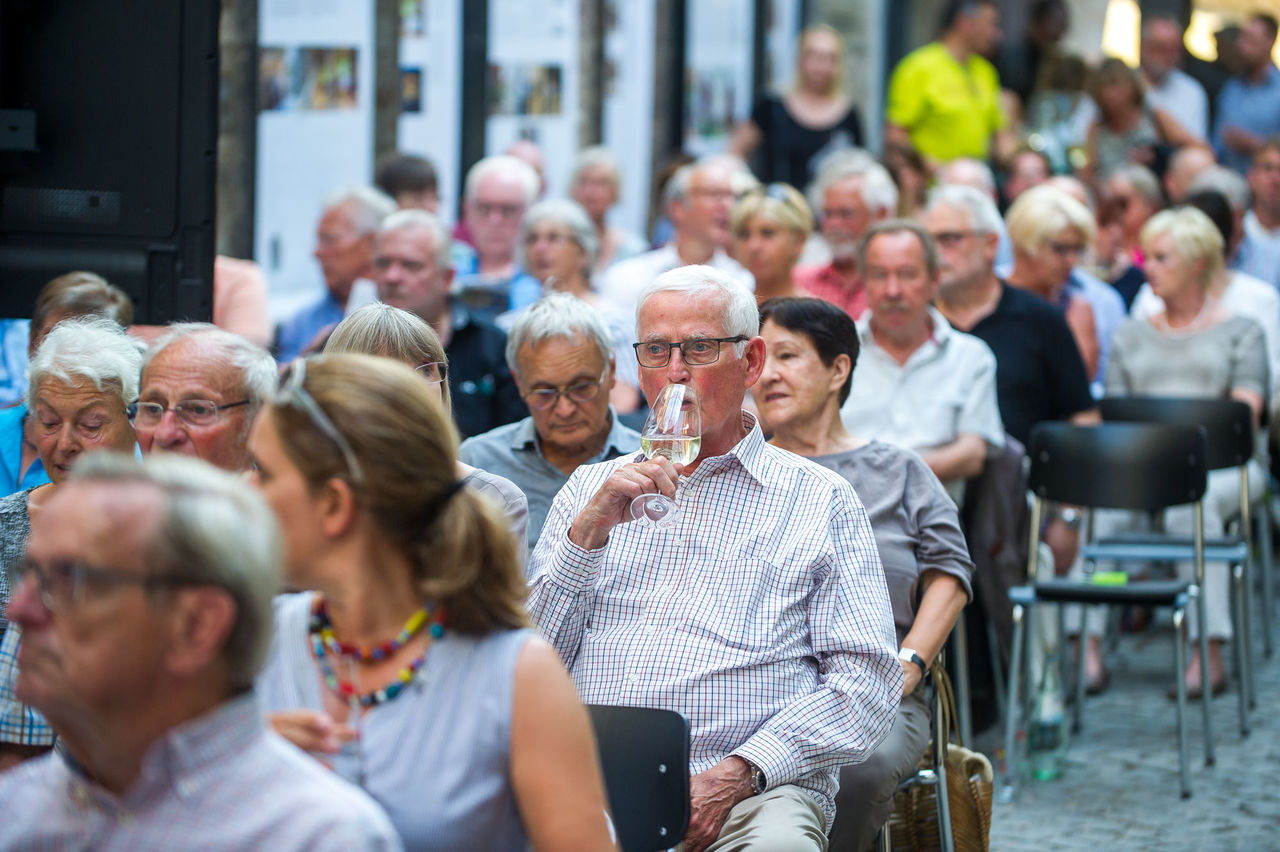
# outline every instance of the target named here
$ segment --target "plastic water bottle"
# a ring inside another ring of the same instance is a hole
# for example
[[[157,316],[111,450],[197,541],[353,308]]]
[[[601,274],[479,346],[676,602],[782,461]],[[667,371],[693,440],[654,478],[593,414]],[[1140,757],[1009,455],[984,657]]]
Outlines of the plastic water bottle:
[[[1063,692],[1056,652],[1051,652],[1046,660],[1035,702],[1028,739],[1029,758],[1033,777],[1038,780],[1051,780],[1060,776],[1064,766],[1068,735],[1065,716]]]

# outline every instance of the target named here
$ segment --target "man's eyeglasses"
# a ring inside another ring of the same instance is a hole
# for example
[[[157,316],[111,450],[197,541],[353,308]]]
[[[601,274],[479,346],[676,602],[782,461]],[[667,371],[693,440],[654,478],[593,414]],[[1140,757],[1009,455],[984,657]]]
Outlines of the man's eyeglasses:
[[[950,230],[931,233],[931,237],[938,246],[945,249],[953,248],[967,238],[975,234],[975,230]]]
[[[198,427],[205,427],[217,422],[222,411],[250,404],[250,400],[246,399],[224,404],[220,404],[207,400],[190,399],[181,401],[171,406],[167,406],[156,402],[136,402],[127,408],[128,415],[135,423],[147,426],[159,425],[166,411],[172,410],[180,421],[188,425]]]
[[[608,366],[598,379],[588,379],[575,382],[563,388],[537,388],[525,394],[523,398],[531,410],[546,410],[554,408],[558,403],[561,396],[565,396],[577,404],[585,404],[595,399],[608,376]]]
[[[34,581],[42,602],[51,613],[82,603],[87,589],[102,590],[113,587],[134,585],[149,589],[211,584],[207,581],[167,574],[152,574],[131,572],[99,567],[73,560],[63,560],[41,563],[28,558],[23,558],[12,563],[6,568],[11,598],[21,584],[30,579]]]
[[[328,438],[340,451],[344,459],[353,484],[363,484],[362,470],[351,446],[314,399],[305,389],[305,378],[306,360],[300,357],[292,362],[282,380],[274,401],[275,406],[288,405],[301,409],[308,417],[316,428]]]
[[[672,350],[679,348],[685,363],[691,366],[700,366],[715,363],[720,355],[720,351],[722,343],[736,343],[746,341],[747,336],[738,336],[719,338],[696,338],[678,342],[650,341],[633,344],[640,366],[651,368],[665,367],[669,362]]]
[[[434,384],[442,384],[447,378],[447,362],[429,362],[414,368],[427,382]]]

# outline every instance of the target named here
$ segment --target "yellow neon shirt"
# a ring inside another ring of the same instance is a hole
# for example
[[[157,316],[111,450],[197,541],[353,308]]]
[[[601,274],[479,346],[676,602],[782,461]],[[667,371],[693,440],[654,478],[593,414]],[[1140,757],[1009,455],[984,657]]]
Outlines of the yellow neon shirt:
[[[992,133],[1005,126],[1006,120],[999,102],[999,85],[997,71],[988,61],[972,54],[962,66],[941,43],[934,42],[912,52],[902,60],[892,74],[888,91],[886,115],[887,122],[906,128],[915,148],[926,157],[945,162],[960,157],[987,158]]]

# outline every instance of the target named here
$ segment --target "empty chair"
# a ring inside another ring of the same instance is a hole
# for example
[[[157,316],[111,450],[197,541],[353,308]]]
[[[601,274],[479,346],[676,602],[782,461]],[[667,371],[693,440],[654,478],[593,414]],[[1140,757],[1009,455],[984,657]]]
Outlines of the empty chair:
[[[1239,711],[1241,735],[1248,734],[1247,704],[1253,696],[1249,625],[1252,562],[1252,509],[1256,504],[1264,507],[1259,516],[1265,518],[1265,505],[1260,499],[1263,473],[1258,465],[1249,463],[1256,449],[1251,408],[1243,402],[1226,399],[1136,396],[1103,399],[1099,408],[1106,421],[1190,424],[1202,427],[1206,432],[1209,478],[1205,496],[1207,537],[1204,552],[1206,564],[1223,563],[1231,569],[1230,579],[1207,575],[1204,592],[1212,642],[1214,596],[1225,596],[1227,589],[1213,587],[1230,582],[1230,604],[1236,674],[1239,681]],[[1190,537],[1148,533],[1107,536],[1084,549],[1084,557],[1092,562],[1102,558],[1191,560]],[[1223,522],[1238,512],[1240,521],[1238,534],[1225,535]]]
[[[1033,494],[1028,570],[1029,585],[1012,590],[1014,629],[1006,724],[1006,765],[1002,781],[1011,791],[1017,771],[1016,735],[1026,705],[1017,698],[1023,677],[1025,635],[1035,603],[1139,604],[1171,607],[1176,632],[1174,661],[1177,686],[1177,723],[1182,796],[1190,796],[1189,764],[1186,723],[1186,690],[1181,675],[1186,659],[1183,638],[1186,607],[1194,599],[1202,624],[1204,620],[1204,601],[1199,592],[1203,579],[1203,509],[1201,501],[1206,489],[1207,453],[1204,429],[1189,425],[1114,423],[1085,427],[1053,422],[1038,424],[1031,436],[1029,485]],[[1135,581],[1116,586],[1069,580],[1036,581],[1036,562],[1045,500],[1087,507],[1150,512],[1193,503],[1193,581]],[[1206,763],[1213,762],[1208,701],[1204,703],[1203,723]],[[1207,669],[1203,669],[1203,690],[1208,697]],[[1204,654],[1205,632],[1201,632],[1201,649]]]

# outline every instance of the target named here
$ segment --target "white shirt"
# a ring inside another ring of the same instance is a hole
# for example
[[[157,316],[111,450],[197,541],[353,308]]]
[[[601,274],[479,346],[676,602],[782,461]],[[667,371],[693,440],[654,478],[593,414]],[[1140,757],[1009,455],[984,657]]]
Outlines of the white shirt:
[[[1247,237],[1261,242],[1272,243],[1280,251],[1280,228],[1268,229],[1261,224],[1254,211],[1250,209],[1244,215],[1243,226]]]
[[[635,456],[579,467],[557,495],[530,563],[529,613],[566,664],[583,701],[671,709],[684,714],[691,724],[691,774],[702,773],[732,753],[760,766],[770,788],[791,783],[804,789],[821,805],[830,826],[840,765],[866,760],[888,732],[901,698],[902,674],[885,578],[871,526],[862,503],[846,479],[808,460],[766,444],[754,417],[743,411],[748,434],[725,455],[706,459],[678,484],[676,534],[627,522],[614,528],[605,547],[586,551],[568,539],[569,525],[615,469]]]
[[[1209,139],[1208,110],[1208,97],[1202,85],[1188,74],[1176,68],[1170,71],[1161,84],[1149,84],[1146,99],[1149,106],[1163,110],[1187,130],[1201,140]]]
[[[662,273],[688,264],[679,257],[673,241],[662,247],[627,259],[614,264],[606,270],[599,284],[599,293],[603,299],[630,319],[635,319],[640,292]],[[733,277],[754,292],[754,278],[746,269],[731,258],[722,249],[717,249],[706,264]]]
[[[918,451],[944,446],[966,432],[978,434],[992,447],[1004,446],[1004,432],[996,394],[996,359],[989,346],[978,337],[954,330],[940,313],[932,308],[928,310],[934,326],[933,334],[901,365],[876,344],[871,328],[872,313],[869,309],[858,323],[861,347],[853,378],[851,393],[840,414],[846,428],[855,435]],[[963,483],[946,483],[953,500],[963,495]]]

